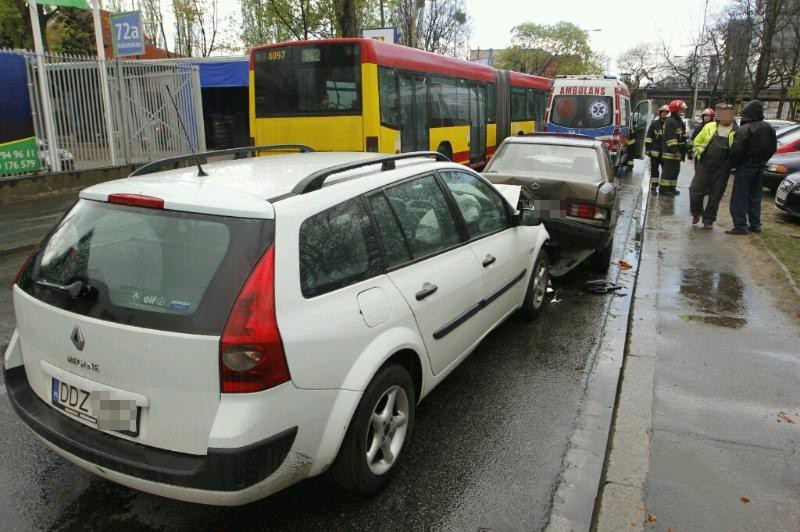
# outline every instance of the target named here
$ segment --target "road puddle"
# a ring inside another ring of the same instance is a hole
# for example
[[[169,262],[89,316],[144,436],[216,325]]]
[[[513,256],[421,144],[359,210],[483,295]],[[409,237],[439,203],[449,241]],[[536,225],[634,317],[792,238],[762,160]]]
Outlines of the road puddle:
[[[747,323],[745,319],[741,318],[726,316],[700,315],[680,315],[679,318],[685,321],[696,322],[711,325],[730,328],[738,329],[742,327]]]
[[[743,316],[745,312],[744,296],[744,285],[739,277],[730,273],[700,269],[690,268],[682,270],[679,293],[698,313],[686,314],[678,316],[683,320],[717,326],[737,329],[742,327],[748,322]]]

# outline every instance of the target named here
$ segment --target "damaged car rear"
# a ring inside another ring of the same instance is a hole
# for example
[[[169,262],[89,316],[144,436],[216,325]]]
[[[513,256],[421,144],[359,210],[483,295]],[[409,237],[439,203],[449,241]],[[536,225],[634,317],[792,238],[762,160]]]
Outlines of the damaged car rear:
[[[484,176],[496,185],[515,185],[521,187],[520,200],[521,206],[534,209],[543,220],[551,239],[547,249],[552,258],[551,275],[558,276],[567,273],[585,260],[594,271],[602,273],[608,270],[613,246],[613,236],[619,212],[619,187],[607,149],[602,142],[586,136],[543,133],[533,135],[510,137],[503,142],[484,171]]]

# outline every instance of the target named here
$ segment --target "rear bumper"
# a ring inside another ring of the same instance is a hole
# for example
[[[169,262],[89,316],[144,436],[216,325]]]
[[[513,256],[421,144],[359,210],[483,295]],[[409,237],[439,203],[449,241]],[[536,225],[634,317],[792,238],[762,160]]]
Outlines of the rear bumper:
[[[43,402],[34,392],[28,382],[23,365],[10,369],[4,369],[5,385],[13,408],[19,417],[42,439],[61,454],[80,465],[88,464],[96,466],[92,471],[132,487],[153,492],[160,491],[139,485],[134,481],[142,481],[146,484],[164,485],[223,493],[221,502],[216,497],[206,498],[201,495],[182,497],[173,493],[162,493],[168,496],[205,503],[239,504],[235,497],[225,497],[224,492],[238,492],[261,482],[275,472],[285,460],[295,440],[297,426],[263,440],[240,448],[210,449],[204,457],[153,448],[109,435],[68,418]]]
[[[584,249],[602,250],[607,246],[613,235],[613,228],[606,228],[594,227],[569,220],[550,219],[543,221],[550,238],[551,245],[558,247],[569,246]]]

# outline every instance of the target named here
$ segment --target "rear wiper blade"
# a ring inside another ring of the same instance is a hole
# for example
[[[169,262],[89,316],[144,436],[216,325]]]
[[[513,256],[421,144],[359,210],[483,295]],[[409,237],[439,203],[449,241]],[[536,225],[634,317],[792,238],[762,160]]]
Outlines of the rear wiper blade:
[[[74,298],[78,297],[83,291],[85,285],[88,292],[89,288],[88,283],[85,283],[79,280],[66,285],[56,283],[43,279],[35,282],[36,285],[66,294]]]

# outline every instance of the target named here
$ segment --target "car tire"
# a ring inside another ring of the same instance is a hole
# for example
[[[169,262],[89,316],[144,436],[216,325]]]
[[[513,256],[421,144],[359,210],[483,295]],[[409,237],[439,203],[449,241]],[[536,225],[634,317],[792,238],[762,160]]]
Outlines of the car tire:
[[[364,495],[373,495],[386,486],[398,469],[398,465],[402,460],[409,445],[414,427],[416,400],[412,379],[406,370],[397,364],[389,364],[378,371],[366,389],[351,421],[336,459],[328,472],[330,479],[346,490]]]
[[[525,317],[530,320],[534,320],[540,315],[548,300],[547,291],[549,280],[549,262],[548,257],[545,251],[541,250],[537,256],[533,266],[532,272],[525,295],[521,311]]]
[[[450,144],[442,143],[437,147],[437,152],[443,155],[449,159],[451,161],[453,161],[453,153],[451,147],[448,145]]]
[[[613,236],[606,246],[602,249],[597,251],[589,257],[589,266],[592,271],[596,273],[605,273],[609,270],[613,248],[614,240]]]

